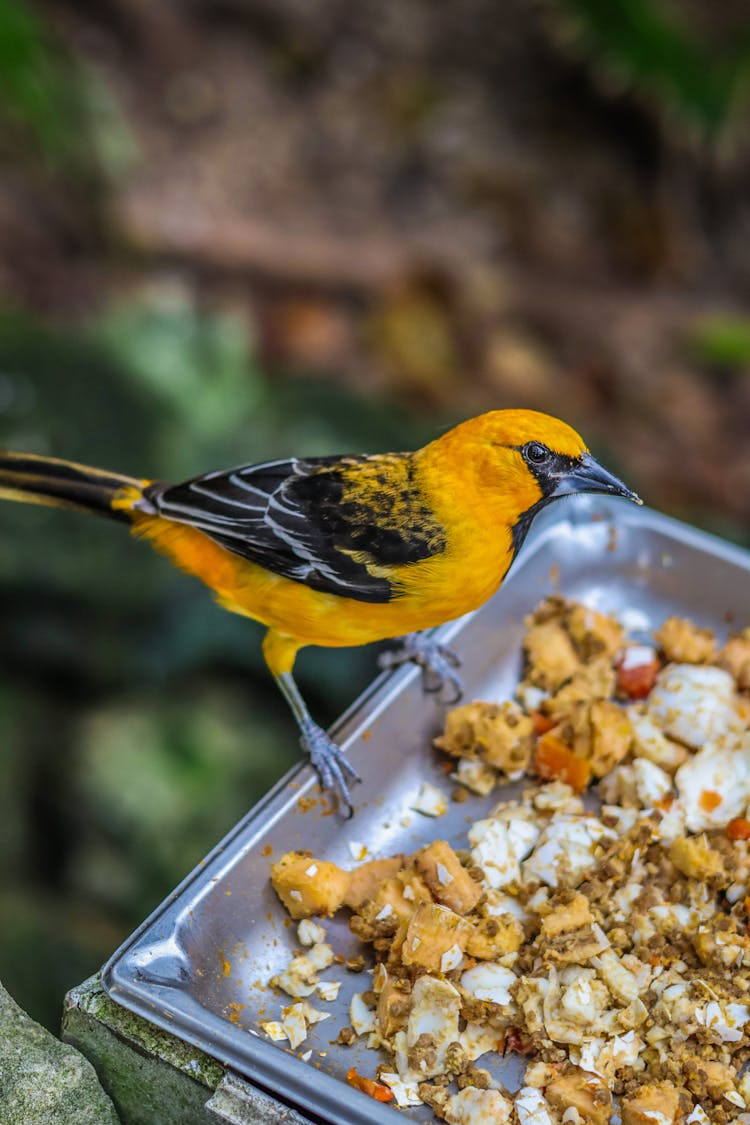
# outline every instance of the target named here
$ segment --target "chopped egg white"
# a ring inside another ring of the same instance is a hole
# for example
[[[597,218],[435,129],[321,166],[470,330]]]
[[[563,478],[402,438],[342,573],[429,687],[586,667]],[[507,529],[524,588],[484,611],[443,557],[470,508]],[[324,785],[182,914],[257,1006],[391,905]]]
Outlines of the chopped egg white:
[[[672,771],[687,757],[685,749],[668,738],[649,713],[641,711],[640,706],[632,706],[626,709],[633,735],[633,751],[636,758],[645,758],[664,769]]]
[[[492,792],[498,780],[498,774],[491,766],[478,760],[460,759],[455,771],[450,775],[452,779],[478,795],[485,796]]]
[[[413,1047],[422,1034],[430,1035],[435,1045],[435,1063],[430,1067],[425,1064],[420,1069],[424,1079],[441,1073],[445,1066],[445,1056],[448,1046],[458,1038],[458,1023],[461,1001],[459,991],[447,981],[427,975],[418,978],[413,987],[405,1041],[407,1050]],[[403,1074],[402,1067],[398,1071]]]
[[[636,792],[641,805],[645,808],[651,808],[672,792],[672,779],[661,767],[647,758],[636,758],[632,763],[631,768],[633,772]]]
[[[560,1002],[560,1008],[565,1017],[573,1022],[587,1027],[596,1023],[601,1011],[601,1005],[597,1003],[597,998],[590,976],[580,973],[574,981],[563,991]]]
[[[448,800],[445,794],[435,786],[425,781],[420,787],[416,797],[411,806],[414,810],[431,817],[442,817],[448,810]]]
[[[374,1030],[376,1025],[376,1013],[366,1005],[362,997],[362,993],[356,993],[351,997],[349,1018],[351,1026],[357,1035],[364,1035]]]
[[[505,914],[509,914],[522,922],[528,921],[529,915],[524,907],[514,896],[495,889],[491,888],[487,892],[487,896],[484,908],[487,915],[493,917],[501,917]]]
[[[300,921],[297,927],[298,938],[301,944],[307,947],[325,942],[326,931],[322,925],[309,918],[305,918]]]
[[[321,1000],[330,1002],[336,1000],[341,987],[341,981],[322,981],[317,983],[317,993]]]
[[[553,1125],[554,1120],[549,1106],[540,1091],[532,1087],[524,1087],[517,1093],[515,1101],[515,1107],[519,1125]]]
[[[330,945],[318,942],[311,947],[307,953],[299,954],[293,957],[286,969],[272,977],[270,983],[280,988],[292,997],[305,997],[314,992],[318,984],[317,973],[331,965],[334,959],[333,951]]]
[[[469,831],[469,841],[472,845],[472,859],[484,872],[486,885],[496,890],[520,879],[520,862],[531,850],[539,837],[541,829],[524,815],[527,809],[498,809],[490,818],[475,822]]]
[[[723,1042],[739,1042],[743,1037],[743,1029],[750,1019],[750,1010],[744,1005],[735,1003],[721,1004],[717,1001],[713,1000],[695,1009],[695,1019],[699,1026],[705,1027],[707,1031],[711,1031]]]
[[[480,1089],[476,1087],[467,1087],[449,1098],[445,1108],[444,1117],[448,1125],[486,1125],[491,1122],[503,1125],[512,1122],[513,1104],[498,1091],[493,1089]]]
[[[542,831],[539,842],[529,858],[523,864],[523,879],[536,878],[553,888],[557,887],[563,874],[574,880],[596,862],[596,845],[603,840],[615,839],[614,834],[596,818],[563,815],[551,823]]]
[[[441,956],[440,969],[442,973],[447,973],[461,966],[464,960],[463,952],[458,944],[455,944]]]
[[[687,827],[693,832],[724,826],[733,818],[742,815],[750,797],[750,735],[746,735],[733,744],[707,744],[680,767],[675,776],[680,805],[684,808]],[[712,794],[712,801],[706,802],[705,794]]]
[[[309,1025],[331,1018],[330,1013],[326,1013],[314,1008],[306,1001],[300,1001],[283,1009],[281,1023],[292,1049],[295,1049],[306,1039]]]
[[[657,659],[655,650],[651,645],[636,644],[632,644],[625,647],[622,651],[620,662],[620,667],[626,670],[651,664]]]
[[[442,863],[436,863],[436,873],[438,881],[442,886],[447,886],[454,881],[454,877]]]
[[[651,621],[648,615],[642,610],[635,607],[627,607],[618,614],[618,621],[628,633],[644,633],[649,631],[651,627]],[[648,559],[645,564],[647,566],[651,565]]]
[[[463,972],[460,981],[460,987],[470,996],[480,1000],[488,1000],[503,1006],[511,1004],[510,987],[517,982],[517,975],[510,969],[491,962],[483,962]]]
[[[504,1041],[504,1033],[499,1030],[488,1025],[470,1021],[459,1035],[458,1041],[469,1061],[473,1062],[489,1051],[497,1051],[501,1049]]]
[[[518,858],[513,850],[506,827],[497,820],[487,819],[476,822],[469,831],[469,840],[472,845],[472,860],[484,871],[485,881],[492,888],[498,889],[520,879],[520,870]]]
[[[380,1081],[391,1089],[394,1095],[397,1105],[401,1107],[417,1106],[421,1105],[422,1101],[418,1093],[418,1086],[421,1079],[413,1080],[403,1079],[398,1073],[389,1071],[385,1072],[381,1071],[380,1076]]]
[[[519,685],[515,696],[527,712],[531,712],[538,711],[542,703],[549,697],[549,693],[534,685],[524,682]]]
[[[629,1004],[638,997],[640,990],[638,978],[624,965],[614,950],[609,948],[591,959],[591,963],[595,966],[599,974],[615,997],[624,1003]]]
[[[533,801],[534,807],[541,811],[561,811],[580,814],[584,811],[583,802],[576,795],[571,786],[561,781],[552,781],[542,786],[534,796]]]
[[[735,684],[729,673],[712,666],[684,664],[671,664],[658,673],[656,684],[649,698],[648,713],[666,734],[697,750],[707,743],[742,728],[734,703]]]

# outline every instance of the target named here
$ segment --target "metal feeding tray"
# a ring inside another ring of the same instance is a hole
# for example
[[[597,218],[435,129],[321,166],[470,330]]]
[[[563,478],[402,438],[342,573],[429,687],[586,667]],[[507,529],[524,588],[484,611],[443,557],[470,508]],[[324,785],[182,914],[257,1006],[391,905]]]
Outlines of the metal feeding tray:
[[[354,865],[352,845],[366,845],[368,858],[412,852],[437,837],[464,848],[469,823],[484,816],[501,794],[450,804],[447,814],[436,821],[410,809],[424,780],[449,791],[442,757],[431,748],[431,738],[441,729],[445,708],[435,696],[423,694],[418,668],[405,668],[379,677],[334,728],[363,780],[355,789],[356,815],[349,821],[328,812],[310,768],[302,764],[281,780],[114,955],[104,970],[104,985],[113,999],[231,1066],[255,1084],[307,1113],[341,1125],[378,1125],[396,1112],[346,1085],[345,1072],[352,1066],[371,1077],[380,1058],[361,1044],[346,1048],[335,1043],[339,1028],[348,1025],[351,994],[369,989],[371,977],[333,965],[320,978],[343,980],[336,1002],[313,1000],[333,1017],[315,1025],[296,1054],[260,1032],[259,1022],[278,1019],[282,1007],[292,1002],[266,985],[270,977],[287,965],[298,938],[269,884],[270,862],[289,850],[305,848],[346,868]],[[545,595],[556,591],[601,610],[621,614],[636,636],[657,626],[668,614],[679,613],[720,631],[750,622],[750,553],[653,512],[616,499],[577,497],[551,507],[537,522],[503,589],[479,611],[442,629],[440,637],[460,654],[466,699],[502,700],[510,698],[519,679],[524,618]],[[329,943],[346,958],[361,951],[342,915],[325,921]],[[517,1059],[498,1059],[492,1069],[513,1090],[522,1073]],[[399,1111],[417,1120],[430,1120],[432,1111],[424,1107]],[[308,1062],[298,1057],[311,1049]]]

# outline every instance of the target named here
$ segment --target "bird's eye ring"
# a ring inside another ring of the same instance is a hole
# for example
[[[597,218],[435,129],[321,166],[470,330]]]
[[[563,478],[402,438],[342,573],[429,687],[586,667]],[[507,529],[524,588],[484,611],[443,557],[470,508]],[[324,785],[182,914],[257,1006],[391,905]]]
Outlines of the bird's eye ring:
[[[523,452],[527,461],[534,465],[540,465],[547,461],[550,456],[550,450],[545,446],[537,442],[529,442],[523,448]]]

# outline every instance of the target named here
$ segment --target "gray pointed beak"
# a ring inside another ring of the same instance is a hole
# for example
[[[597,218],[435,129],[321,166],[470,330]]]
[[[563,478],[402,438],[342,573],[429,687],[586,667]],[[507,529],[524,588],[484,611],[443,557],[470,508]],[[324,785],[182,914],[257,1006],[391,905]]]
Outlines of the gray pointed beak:
[[[639,496],[605,468],[590,454],[585,453],[575,467],[561,476],[552,496],[559,497],[576,493],[603,493],[623,497],[639,505],[644,504]]]

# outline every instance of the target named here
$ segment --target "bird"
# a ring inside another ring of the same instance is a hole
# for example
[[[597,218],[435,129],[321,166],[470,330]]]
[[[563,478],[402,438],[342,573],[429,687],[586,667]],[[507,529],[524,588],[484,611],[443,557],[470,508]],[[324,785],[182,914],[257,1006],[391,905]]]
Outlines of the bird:
[[[553,500],[579,492],[604,493],[642,504],[641,498],[593,457],[580,435],[565,422],[536,410],[494,410],[461,422],[416,451],[289,458],[205,473],[177,485],[127,476],[53,457],[0,450],[0,498],[70,508],[117,519],[182,570],[204,582],[222,607],[266,626],[262,647],[265,662],[297,721],[301,742],[324,790],[334,790],[347,817],[354,811],[348,782],[360,780],[342,750],[311,716],[292,674],[297,653],[304,646],[345,647],[392,639],[400,645],[386,666],[411,659],[461,690],[454,655],[430,636],[435,627],[477,609],[497,591],[519,551],[535,516]]]

